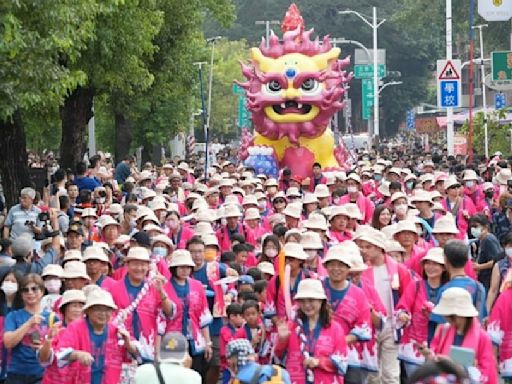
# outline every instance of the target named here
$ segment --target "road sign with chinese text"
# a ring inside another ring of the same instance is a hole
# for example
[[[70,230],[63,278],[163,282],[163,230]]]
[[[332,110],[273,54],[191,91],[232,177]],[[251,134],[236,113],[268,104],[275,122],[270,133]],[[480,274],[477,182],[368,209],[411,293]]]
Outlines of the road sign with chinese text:
[[[409,110],[408,112],[407,110],[406,121],[407,129],[410,130],[414,130],[415,128],[415,114],[414,110]]]
[[[371,78],[373,77],[373,65],[367,64],[365,65],[354,65],[354,76],[356,79]],[[378,64],[377,69],[379,79],[380,78],[385,77],[386,73],[386,68],[385,64]]]
[[[374,103],[374,88],[373,79],[362,79],[362,118],[366,120],[370,119],[371,113]]]
[[[496,93],[495,96],[495,109],[501,109],[506,107],[506,95],[503,93]]]
[[[461,71],[461,60],[437,60],[437,84],[438,106],[441,108],[458,108],[461,104],[461,79],[460,75]]]

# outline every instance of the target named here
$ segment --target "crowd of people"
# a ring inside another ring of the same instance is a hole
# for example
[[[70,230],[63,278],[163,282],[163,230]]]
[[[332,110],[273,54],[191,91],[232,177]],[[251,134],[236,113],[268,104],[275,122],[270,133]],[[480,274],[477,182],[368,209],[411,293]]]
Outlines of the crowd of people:
[[[435,154],[360,153],[350,170],[322,172],[322,164],[314,163],[310,178],[301,178],[284,168],[277,179],[256,173],[220,151],[206,178],[200,159],[175,159],[158,166],[147,163],[139,171],[130,155],[113,166],[111,159],[98,155],[78,164],[75,170],[56,169],[48,186],[39,192],[28,186],[20,190],[19,203],[6,210],[0,243],[0,382],[11,384],[46,383],[167,383],[185,378],[187,383],[384,383],[512,383],[512,318],[509,311],[512,300],[512,164],[499,153],[478,163]]]

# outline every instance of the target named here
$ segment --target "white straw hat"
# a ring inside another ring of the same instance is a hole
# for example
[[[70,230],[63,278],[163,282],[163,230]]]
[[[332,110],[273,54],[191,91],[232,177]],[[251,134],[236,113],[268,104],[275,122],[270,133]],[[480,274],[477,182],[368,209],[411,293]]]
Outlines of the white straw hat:
[[[258,205],[258,202],[255,195],[251,194],[244,197],[242,202],[242,206],[249,205]]]
[[[58,306],[59,310],[65,305],[74,302],[80,302],[85,304],[86,302],[86,297],[83,291],[75,289],[70,289],[72,290],[66,290],[63,294],[60,302]]]
[[[432,261],[438,264],[444,265],[445,264],[444,253],[443,248],[439,247],[434,247],[430,249],[427,253],[421,260],[422,263],[428,260]]]
[[[159,226],[152,223],[148,224],[147,224],[143,227],[143,231],[148,233],[152,231],[155,231],[159,233],[160,234],[164,234],[164,230]]]
[[[306,193],[303,199],[303,204],[319,203],[318,202],[317,195],[312,193]]]
[[[392,240],[387,240],[385,247],[385,251],[386,253],[395,252],[405,252],[405,250],[398,241]]]
[[[287,198],[292,197],[298,197],[300,198],[302,196],[300,192],[297,187],[289,187],[286,192],[286,196]]]
[[[346,178],[347,181],[350,180],[356,181],[359,184],[361,184],[361,180],[359,176],[355,172],[351,172]]]
[[[406,219],[406,220],[399,221],[394,232],[394,236],[402,232],[411,232],[415,234],[416,235],[418,235],[418,231],[417,229],[414,221],[410,219]]]
[[[352,258],[350,255],[349,251],[347,250],[342,246],[338,244],[338,245],[333,246],[329,249],[325,258],[322,263],[325,265],[327,263],[331,261],[339,261],[346,265],[350,268],[352,267]]]
[[[173,252],[170,264],[169,265],[170,268],[175,267],[184,266],[195,267],[195,263],[194,263],[192,258],[190,252],[187,250],[180,249]]]
[[[508,181],[512,179],[512,171],[508,168],[504,168],[503,170],[502,168],[496,177],[496,179],[500,185],[506,185]]]
[[[208,234],[215,234],[215,232],[211,224],[206,222],[200,222],[198,223],[197,223],[194,229],[196,234],[200,236],[202,236]]]
[[[205,208],[199,208],[194,215],[195,218],[197,222],[206,222],[210,223],[215,221],[217,217],[217,215],[216,211],[211,209]]]
[[[272,263],[268,262],[262,262],[257,265],[257,268],[261,270],[261,272],[273,276],[275,275],[275,269]]]
[[[473,180],[478,180],[478,177],[475,171],[471,169],[467,169],[464,171],[464,175],[463,179],[464,181]]]
[[[321,281],[316,279],[311,279],[307,278],[309,279],[304,279],[300,281],[298,286],[297,293],[294,298],[294,300],[309,299],[313,299],[326,300],[327,298]]]
[[[256,208],[250,208],[246,210],[244,218],[246,220],[254,220],[262,218],[260,216],[259,210]]]
[[[315,249],[319,250],[324,248],[319,234],[315,232],[310,231],[302,234],[301,243],[303,247],[303,249]]]
[[[63,260],[63,263],[74,260],[77,261],[81,261],[82,259],[82,253],[78,250],[69,250],[65,252]]]
[[[292,242],[287,242],[284,247],[284,251],[285,257],[295,258],[301,260],[307,260],[308,256],[305,252],[304,253],[303,247],[301,244]]]
[[[81,216],[82,218],[89,217],[93,217],[97,218],[96,210],[93,208],[84,208],[82,211]]]
[[[42,277],[51,276],[55,276],[59,278],[62,278],[63,273],[63,269],[60,265],[56,264],[48,264],[43,270],[41,275]]]
[[[327,231],[328,227],[327,222],[325,218],[322,214],[314,213],[309,216],[309,218],[302,223],[302,226],[307,229],[316,229],[324,231]]]
[[[151,245],[153,245],[158,242],[164,243],[167,246],[171,248],[173,248],[174,245],[172,241],[169,237],[164,234],[160,234],[151,238]]]
[[[331,221],[334,217],[339,216],[345,216],[349,218],[350,218],[350,216],[347,209],[345,205],[340,205],[342,206],[335,206],[331,208],[329,216],[329,221]]]
[[[346,210],[348,214],[351,219],[362,220],[363,218],[363,216],[357,204],[355,203],[348,203],[344,204]]]
[[[289,216],[293,218],[299,219],[301,218],[302,208],[302,204],[300,203],[289,203],[283,211],[284,216]]]
[[[64,268],[62,276],[63,279],[67,279],[82,278],[90,281],[90,277],[87,274],[86,270],[86,266],[83,262],[79,261],[68,261],[64,266]]]
[[[427,202],[431,204],[432,204],[432,198],[430,193],[426,191],[422,190],[419,190],[415,192],[410,201],[413,203],[416,202]]]
[[[445,190],[449,189],[453,187],[460,186],[460,182],[453,176],[450,176],[449,178],[444,181],[444,186]]]
[[[407,200],[407,195],[406,195],[402,192],[394,192],[390,199],[391,203],[393,203],[397,200],[401,198],[403,198]]]
[[[92,289],[89,293],[86,298],[85,306],[83,308],[84,312],[91,307],[99,305],[108,307],[116,311],[117,307],[109,291],[99,288],[96,289]]]
[[[228,204],[224,206],[224,216],[225,218],[234,217],[241,217],[242,215],[239,209],[236,205],[230,204]]]
[[[432,233],[435,234],[441,233],[458,234],[459,232],[452,214],[448,212],[443,216],[437,220],[436,221],[433,228]]]
[[[369,227],[364,230],[358,238],[360,240],[365,241],[381,249],[385,250],[386,238],[384,234],[382,232],[375,229],[371,227]]]
[[[465,289],[457,287],[452,287],[445,290],[441,295],[440,301],[434,308],[432,312],[435,314],[443,316],[451,316],[453,315],[463,317],[474,317],[478,316],[478,312],[473,304],[471,294]]]
[[[216,246],[220,248],[219,245],[217,237],[213,234],[205,234],[200,236],[206,246]]]
[[[87,247],[84,251],[83,258],[82,260],[84,263],[89,260],[98,260],[100,261],[109,263],[109,259],[102,247],[96,246],[89,246],[91,247]]]
[[[125,259],[125,263],[134,260],[145,261],[149,263],[150,261],[150,256],[149,252],[146,248],[142,247],[131,247],[128,251],[128,253]]]
[[[330,197],[331,195],[327,186],[328,185],[323,184],[319,184],[315,186],[314,195],[318,198],[323,198]]]

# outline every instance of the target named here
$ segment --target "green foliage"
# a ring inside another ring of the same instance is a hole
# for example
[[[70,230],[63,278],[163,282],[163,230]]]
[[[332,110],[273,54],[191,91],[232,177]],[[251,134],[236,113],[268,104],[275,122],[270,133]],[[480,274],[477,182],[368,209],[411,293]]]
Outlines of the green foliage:
[[[488,131],[489,153],[491,154],[497,151],[501,151],[503,153],[511,153],[511,131],[512,126],[510,123],[506,124],[500,124],[499,120],[505,118],[507,112],[512,112],[511,108],[487,113],[487,127]],[[481,154],[485,153],[484,146],[485,141],[484,116],[483,112],[478,112],[473,119],[473,147],[475,153]],[[460,131],[467,136],[469,133],[469,122],[466,122]]]

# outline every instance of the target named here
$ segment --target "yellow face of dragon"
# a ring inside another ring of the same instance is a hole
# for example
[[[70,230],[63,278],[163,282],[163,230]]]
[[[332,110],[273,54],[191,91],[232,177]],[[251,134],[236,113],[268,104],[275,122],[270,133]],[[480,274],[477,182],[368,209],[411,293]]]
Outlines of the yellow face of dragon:
[[[309,56],[299,53],[289,53],[274,59],[263,55],[258,48],[252,48],[252,58],[254,63],[266,80],[261,83],[260,99],[265,116],[276,123],[304,123],[314,120],[321,112],[320,106],[324,100],[326,85],[321,79],[321,73],[328,69],[333,60],[337,59],[340,53],[339,48],[333,48],[327,52],[313,56]]]

